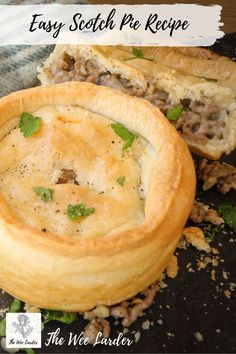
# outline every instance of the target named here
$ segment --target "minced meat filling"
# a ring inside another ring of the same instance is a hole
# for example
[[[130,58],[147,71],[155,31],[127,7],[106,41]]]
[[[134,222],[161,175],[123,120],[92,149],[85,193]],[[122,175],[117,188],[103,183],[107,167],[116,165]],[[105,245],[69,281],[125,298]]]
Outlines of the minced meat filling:
[[[224,117],[220,114],[220,110],[211,100],[207,98],[203,98],[202,102],[196,101],[190,101],[188,105],[183,105],[184,110],[178,120],[174,124],[177,130],[180,130],[182,134],[193,142],[200,143],[207,142],[208,139],[218,138],[219,139],[223,139],[223,133],[225,125]]]
[[[233,166],[226,163],[220,163],[217,161],[210,163],[204,158],[199,165],[198,174],[199,178],[203,180],[204,182],[203,186],[203,190],[207,190],[211,188],[216,184],[220,192],[224,194],[228,192],[232,189],[236,189],[236,168]]]
[[[106,86],[123,92],[133,96],[137,96],[146,99],[161,110],[165,115],[171,109],[175,107],[177,103],[172,103],[169,98],[169,95],[166,91],[158,89],[151,83],[145,92],[140,87],[135,87],[130,81],[118,74],[114,75],[107,71],[103,71],[91,60],[87,60],[81,57],[74,58],[65,53],[63,57],[59,58],[46,69],[49,76],[53,79],[54,83],[58,83],[75,80],[76,81],[85,81],[94,83],[98,85]],[[179,102],[183,107],[183,111],[177,121],[171,121],[177,130],[187,139],[193,143],[206,143],[211,139],[223,139],[223,133],[225,125],[225,118],[226,112],[220,112],[219,107],[214,104],[209,98],[203,98],[200,102],[185,98]]]

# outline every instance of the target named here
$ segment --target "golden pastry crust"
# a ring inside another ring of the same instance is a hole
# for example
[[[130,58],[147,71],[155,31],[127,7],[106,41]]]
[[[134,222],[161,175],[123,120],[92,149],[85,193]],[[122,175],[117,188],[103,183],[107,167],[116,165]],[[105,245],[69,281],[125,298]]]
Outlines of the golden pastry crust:
[[[221,84],[236,90],[236,63],[229,58],[217,54],[209,50],[198,47],[141,47],[145,57],[149,58],[158,62],[163,63],[168,66],[191,74],[195,76],[203,77],[216,80]],[[132,47],[123,47],[125,50],[132,51]]]
[[[182,127],[178,127],[178,122],[174,123],[188,145],[192,151],[206,157],[213,159],[218,159],[224,153],[229,153],[236,147],[236,106],[235,91],[223,85],[219,82],[210,82],[203,78],[194,76],[182,71],[174,69],[163,64],[168,64],[164,59],[161,61],[151,61],[140,58],[129,60],[132,56],[130,47],[96,46],[58,46],[45,62],[43,67],[39,69],[39,80],[45,85],[70,80],[89,81],[94,79],[93,75],[88,77],[75,75],[69,78],[67,69],[63,72],[58,64],[65,53],[75,60],[75,65],[88,61],[95,66],[95,72],[100,73],[93,82],[101,85],[99,77],[105,73],[109,72],[112,77],[118,79],[113,83],[111,82],[106,84],[118,90],[150,100],[154,104],[161,109],[160,104],[160,100],[155,103],[155,93],[159,90],[168,94],[167,102],[163,105],[174,107],[180,104],[182,100],[190,100],[195,107],[194,110],[187,108],[185,117],[187,118],[183,123],[185,131],[181,131]],[[195,55],[200,58],[208,55],[208,52],[197,47]],[[160,51],[165,48],[159,47],[155,48],[151,47],[143,48],[145,57],[149,58],[149,53],[144,50],[155,50]],[[199,124],[200,139],[197,135],[199,133],[194,131]],[[187,53],[193,49],[181,48]],[[222,63],[228,63],[227,59],[222,59]],[[199,110],[198,104],[203,106],[203,110]],[[229,61],[232,66],[236,64]],[[175,49],[171,48],[167,49],[171,51]],[[61,76],[65,75],[62,80]]]
[[[151,145],[155,152],[155,159],[151,178],[147,183],[148,187],[145,193],[145,218],[138,226],[124,231],[118,231],[111,234],[105,234],[101,237],[75,238],[63,235],[42,232],[36,228],[23,223],[18,219],[17,210],[13,210],[1,193],[0,206],[0,264],[1,268],[0,279],[0,287],[14,296],[37,307],[74,311],[86,311],[98,305],[109,305],[117,303],[138,293],[155,281],[165,268],[176,247],[184,225],[192,206],[195,190],[195,175],[193,163],[187,147],[175,130],[162,115],[160,111],[147,102],[112,90],[87,83],[71,83],[35,88],[17,92],[0,100],[0,130],[5,133],[7,127],[16,125],[22,112],[33,113],[45,106],[75,106],[121,123],[144,138]],[[28,139],[37,139],[37,134],[44,134],[42,131]]]

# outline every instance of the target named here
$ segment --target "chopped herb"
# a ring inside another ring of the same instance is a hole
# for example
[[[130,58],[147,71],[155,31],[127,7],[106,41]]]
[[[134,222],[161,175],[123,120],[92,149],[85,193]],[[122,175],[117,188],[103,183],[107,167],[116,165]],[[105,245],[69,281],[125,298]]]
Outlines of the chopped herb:
[[[154,60],[144,57],[144,54],[142,50],[138,48],[132,47],[132,51],[133,57],[128,57],[130,58],[125,59],[125,61],[132,60],[138,58],[144,59],[149,61],[153,61]]]
[[[224,204],[222,204],[218,206],[218,209],[224,220],[227,225],[235,231],[236,231],[236,206]]]
[[[3,318],[0,322],[0,335],[1,337],[5,337],[6,335],[6,318]]]
[[[93,208],[86,208],[84,204],[76,204],[74,205],[69,205],[67,209],[67,214],[70,219],[74,221],[79,220],[79,218],[84,217],[86,217],[94,213],[95,209]]]
[[[20,311],[21,305],[21,301],[15,298],[12,302],[9,307],[9,311],[8,312],[12,313],[16,313]]]
[[[142,50],[138,48],[134,47],[132,47],[132,54],[136,57],[138,57],[143,58],[144,56],[144,54]]]
[[[122,124],[118,123],[112,123],[111,126],[115,133],[126,142],[123,146],[123,151],[127,149],[132,146],[133,141],[138,137],[137,135],[131,132],[125,127]]]
[[[199,227],[202,227],[204,232],[204,234],[208,242],[212,242],[214,241],[216,236],[219,231],[220,227],[216,225],[214,225],[210,223],[204,223],[204,222],[199,224]]]
[[[19,124],[19,128],[21,132],[22,132],[24,137],[30,137],[36,132],[39,130],[41,122],[41,118],[40,117],[36,117],[28,113],[24,112],[21,115]]]
[[[183,109],[184,109],[182,105],[179,105],[177,106],[172,109],[168,110],[166,115],[168,119],[173,121],[177,121],[183,111]]]
[[[121,177],[116,180],[119,185],[122,186],[124,185],[125,180],[125,176]]]
[[[24,351],[26,354],[35,354],[35,351],[31,348],[24,348],[20,350]]]
[[[12,313],[16,313],[20,311],[21,305],[22,304],[21,301],[15,298],[12,302],[9,307],[9,311],[8,312]],[[5,337],[6,335],[6,318],[3,318],[0,322],[0,335],[1,337]]]
[[[205,81],[213,82],[217,82],[218,80],[217,79],[209,78],[202,76],[196,76],[199,78],[207,80]]]
[[[40,186],[38,187],[33,187],[34,192],[38,195],[41,199],[42,200],[46,202],[52,201],[53,190],[51,189]]]
[[[50,321],[58,321],[66,324],[70,324],[77,320],[77,314],[75,313],[58,311],[50,310],[45,310],[46,312],[44,315],[44,323],[48,323]]]

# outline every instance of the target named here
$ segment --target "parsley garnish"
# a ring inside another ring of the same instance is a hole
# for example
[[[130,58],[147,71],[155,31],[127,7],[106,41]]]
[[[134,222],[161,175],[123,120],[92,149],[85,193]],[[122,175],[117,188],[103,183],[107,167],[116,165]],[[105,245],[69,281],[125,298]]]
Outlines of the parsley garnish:
[[[33,187],[34,192],[38,195],[41,199],[42,200],[46,202],[52,201],[53,190],[51,189],[39,186],[40,187]]]
[[[224,220],[227,225],[235,231],[236,231],[236,206],[226,204],[222,204],[218,206],[218,209]]]
[[[166,115],[168,119],[173,121],[177,121],[181,114],[183,110],[184,109],[182,105],[179,105],[175,107],[174,108],[167,111]]]
[[[124,186],[125,178],[125,176],[121,177],[116,180],[117,182],[120,186]]]
[[[22,348],[21,351],[23,351],[27,354],[35,354],[35,351],[31,348]]]
[[[133,141],[138,137],[137,135],[131,132],[121,124],[119,123],[112,123],[111,126],[115,133],[120,137],[126,142],[123,146],[123,151],[127,149],[132,146]]]
[[[154,60],[144,57],[144,54],[142,50],[134,47],[132,47],[132,51],[133,57],[132,57],[125,59],[125,61],[132,60],[138,58],[144,59],[149,61],[153,61]]]
[[[46,312],[44,315],[44,323],[46,323],[50,321],[54,321],[55,320],[66,324],[70,324],[77,320],[77,314],[75,313],[66,312],[50,310],[46,310]]]
[[[15,298],[12,302],[9,307],[9,311],[8,312],[12,313],[16,313],[20,311],[21,305],[21,301]]]
[[[19,128],[21,132],[22,132],[24,137],[30,137],[36,132],[39,130],[41,122],[41,118],[40,117],[36,117],[28,113],[24,112],[21,115],[19,124]]]
[[[5,337],[6,335],[6,318],[3,318],[0,322],[0,335],[1,337]]]
[[[84,204],[76,204],[74,205],[69,205],[67,209],[67,214],[70,219],[74,221],[79,220],[79,218],[84,217],[86,217],[94,213],[95,209],[93,208],[86,208]]]
[[[9,308],[9,313],[16,313],[20,311],[21,307],[21,301],[15,298],[14,299],[10,305]],[[1,337],[5,337],[6,335],[6,317],[4,317],[0,322],[0,335]]]

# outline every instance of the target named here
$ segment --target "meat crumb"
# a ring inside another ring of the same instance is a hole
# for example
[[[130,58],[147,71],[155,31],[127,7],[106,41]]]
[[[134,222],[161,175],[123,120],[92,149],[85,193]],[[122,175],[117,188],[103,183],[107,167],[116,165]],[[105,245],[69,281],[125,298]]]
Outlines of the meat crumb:
[[[110,325],[108,321],[104,319],[93,319],[85,328],[83,335],[84,338],[88,338],[90,344],[94,344],[96,340],[98,333],[100,332],[102,333],[102,337],[107,338],[109,337],[110,331]]]
[[[231,291],[228,289],[227,289],[223,291],[225,292],[224,293],[225,297],[230,298],[231,298]]]
[[[211,249],[212,253],[216,255],[217,254],[219,254],[219,252],[216,248],[212,247]]]
[[[194,335],[197,340],[197,341],[202,342],[204,340],[203,335],[199,332],[195,332]]]
[[[143,322],[141,327],[142,327],[143,330],[149,330],[151,324],[149,320],[147,320]]]
[[[200,260],[197,260],[197,266],[198,270],[205,269],[207,267],[207,263],[204,262]]]
[[[226,281],[228,278],[228,273],[225,271],[223,271],[222,274],[223,277]]]
[[[217,211],[211,208],[203,203],[196,201],[194,201],[194,204],[191,212],[189,218],[191,220],[195,223],[200,223],[204,221],[209,222],[213,224],[218,225],[223,224],[224,222],[223,218],[221,218]]]
[[[136,331],[138,332],[135,332],[134,336],[135,342],[136,344],[140,339],[141,335],[140,331]]]
[[[212,260],[212,265],[213,267],[217,267],[219,264],[219,263],[217,259],[213,257]]]
[[[141,300],[136,298],[130,301],[124,301],[120,304],[111,308],[110,311],[111,316],[115,317],[116,318],[123,318],[122,323],[123,327],[128,327],[134,322],[138,319],[137,318],[143,315],[143,311],[149,307],[152,303],[158,289],[159,288],[157,284],[152,284],[149,288],[145,289],[143,293],[141,294],[145,297]]]
[[[221,163],[217,161],[211,162],[213,163],[208,163],[206,159],[204,159],[200,162],[198,173],[199,177],[204,181],[203,186],[203,190],[207,190],[216,185],[219,191],[224,194],[228,192],[232,189],[236,189],[236,168],[226,163]]]
[[[216,281],[215,272],[215,270],[211,270],[211,279],[214,281]]]

